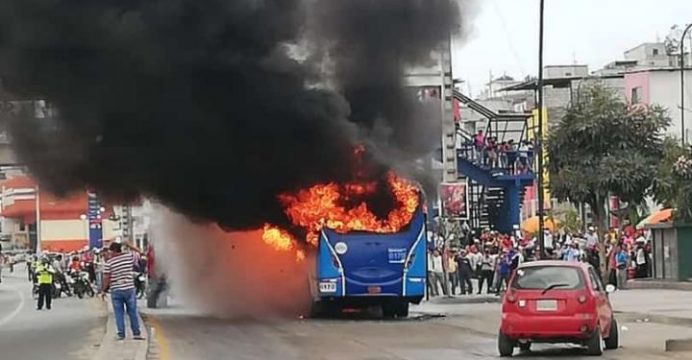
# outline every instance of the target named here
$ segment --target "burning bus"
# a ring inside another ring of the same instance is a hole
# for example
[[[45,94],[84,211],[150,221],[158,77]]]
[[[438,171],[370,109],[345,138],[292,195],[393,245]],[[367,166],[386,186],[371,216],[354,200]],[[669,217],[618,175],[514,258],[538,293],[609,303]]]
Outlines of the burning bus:
[[[419,303],[424,297],[426,285],[426,252],[427,240],[425,200],[420,186],[391,172],[379,181],[367,181],[341,184],[335,183],[316,185],[293,194],[282,194],[279,199],[284,207],[284,211],[294,227],[305,233],[309,251],[316,254],[316,267],[309,280],[315,315],[338,313],[342,308],[381,306],[385,317],[407,317],[410,303]],[[268,225],[264,227],[263,240],[277,249],[290,250],[296,247],[296,242],[288,231]],[[298,249],[297,260],[304,261],[305,253]]]
[[[313,301],[313,315],[330,314],[338,313],[343,307],[358,307],[381,306],[383,317],[388,318],[408,316],[410,302],[417,304],[424,298],[426,286],[426,248],[427,244],[426,215],[424,211],[423,201],[420,201],[409,224],[399,232],[386,234],[364,231],[341,233],[327,227],[321,231],[318,244],[315,276],[311,280],[311,289]]]

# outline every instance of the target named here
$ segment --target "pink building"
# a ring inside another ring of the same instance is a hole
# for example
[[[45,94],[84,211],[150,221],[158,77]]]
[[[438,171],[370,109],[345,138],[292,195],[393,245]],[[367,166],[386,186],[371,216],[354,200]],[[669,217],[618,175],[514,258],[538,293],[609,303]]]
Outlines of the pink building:
[[[628,101],[635,104],[652,105],[656,104],[662,106],[667,109],[672,122],[667,134],[680,138],[682,133],[681,118],[680,71],[674,68],[668,67],[664,68],[658,68],[634,70],[626,73],[624,78],[625,84],[625,95]],[[690,140],[692,125],[692,69],[685,70],[685,99],[686,117],[685,128],[686,138]]]

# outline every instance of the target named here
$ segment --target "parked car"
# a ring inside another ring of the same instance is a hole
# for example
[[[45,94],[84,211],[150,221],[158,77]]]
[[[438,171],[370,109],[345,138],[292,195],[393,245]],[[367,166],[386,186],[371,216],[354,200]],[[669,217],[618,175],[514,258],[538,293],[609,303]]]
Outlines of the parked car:
[[[529,351],[533,343],[572,343],[586,346],[589,355],[601,356],[604,349],[615,349],[619,347],[619,330],[608,295],[616,289],[611,285],[605,286],[591,265],[579,262],[551,261],[535,261],[520,265],[511,278],[502,303],[502,318],[498,341],[498,350],[502,357],[512,356],[516,347],[523,351]]]

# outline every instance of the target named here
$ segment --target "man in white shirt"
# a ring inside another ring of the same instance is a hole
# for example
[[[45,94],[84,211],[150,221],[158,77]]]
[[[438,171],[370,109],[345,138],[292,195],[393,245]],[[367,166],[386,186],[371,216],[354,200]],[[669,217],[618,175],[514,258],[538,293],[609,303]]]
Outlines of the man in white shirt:
[[[647,255],[643,243],[637,242],[636,259],[635,258],[636,265],[636,278],[645,278],[648,276],[648,272]]]
[[[554,242],[553,237],[550,231],[545,229],[544,234],[544,242],[543,246],[547,254],[551,255],[552,257],[554,250]]]
[[[471,267],[473,274],[473,276],[477,276],[480,270],[480,266],[482,262],[483,258],[483,256],[474,246],[471,251],[466,255],[469,259]]]
[[[447,291],[442,258],[441,254],[439,250],[434,250],[429,259],[428,266],[428,270],[431,275],[431,284],[432,296],[438,296],[439,292],[438,283],[442,288],[444,295],[447,295]]]
[[[591,249],[595,248],[598,244],[598,236],[595,232],[595,231],[594,227],[589,227],[586,235],[585,236],[587,249]]]
[[[516,225],[513,225],[513,232],[512,234],[517,242],[521,241],[523,238],[523,234],[519,226],[519,225],[514,224]],[[515,243],[514,245],[516,245]]]

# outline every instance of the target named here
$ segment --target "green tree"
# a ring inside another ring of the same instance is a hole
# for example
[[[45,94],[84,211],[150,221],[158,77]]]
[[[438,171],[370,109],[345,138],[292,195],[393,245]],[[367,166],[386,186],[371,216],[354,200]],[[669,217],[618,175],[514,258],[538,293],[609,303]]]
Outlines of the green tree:
[[[664,155],[658,165],[657,170],[657,174],[650,192],[658,203],[665,207],[677,209],[674,213],[674,217],[676,221],[688,223],[692,222],[692,148],[683,148],[680,144],[678,139],[669,138],[664,141],[663,150]]]
[[[574,209],[569,209],[559,213],[563,219],[559,222],[558,228],[568,233],[579,233],[582,229],[582,223],[579,217],[578,212]]]
[[[601,238],[607,227],[606,218],[606,202],[609,195],[617,196],[629,204],[639,205],[643,203],[646,195],[654,180],[658,164],[663,155],[664,130],[671,124],[666,110],[658,106],[632,106],[621,99],[612,91],[601,84],[595,84],[580,90],[564,116],[556,126],[551,129],[547,144],[549,158],[550,186],[551,193],[560,200],[589,204]],[[601,255],[602,263],[606,260]]]

